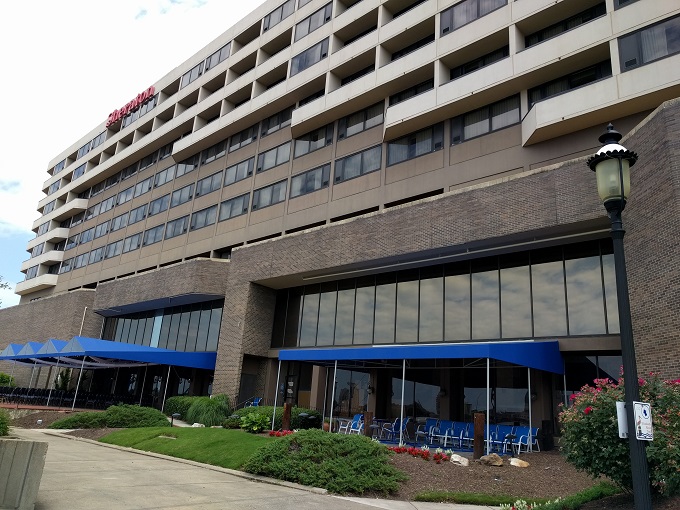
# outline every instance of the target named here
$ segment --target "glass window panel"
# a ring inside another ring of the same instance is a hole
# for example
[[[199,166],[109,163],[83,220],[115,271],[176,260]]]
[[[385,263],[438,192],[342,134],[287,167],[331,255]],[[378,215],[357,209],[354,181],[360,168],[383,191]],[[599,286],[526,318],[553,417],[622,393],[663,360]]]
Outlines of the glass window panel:
[[[334,282],[321,284],[321,290],[317,338],[317,346],[328,346],[333,345],[335,330],[336,305],[337,301],[337,284]]]
[[[158,343],[158,348],[170,348],[168,345],[168,340],[170,331],[171,321],[171,317],[165,314],[162,319],[161,326]]]
[[[354,330],[354,344],[371,344],[373,341],[373,329],[375,301],[375,280],[373,276],[360,278],[357,281]]]
[[[448,265],[445,267],[445,341],[468,340],[471,338],[471,313],[470,282],[469,263]]]
[[[284,347],[293,347],[298,346],[298,328],[302,307],[302,288],[294,288],[289,290],[286,316],[287,314],[284,337]]]
[[[208,337],[207,342],[206,351],[211,352],[217,351],[219,340],[221,322],[222,314],[222,306],[221,304],[212,309],[210,317],[210,321],[208,331]]]
[[[501,257],[500,287],[501,297],[501,333],[503,338],[531,338],[532,332],[531,297],[529,259],[527,253]]]
[[[335,345],[348,345],[352,344],[352,338],[354,326],[355,290],[355,280],[338,281],[338,296],[336,318]]]
[[[188,307],[182,307],[182,312],[180,316],[179,326],[177,332],[177,341],[176,350],[181,351],[186,351],[188,330],[189,326],[190,316],[190,312],[188,311]]]
[[[489,130],[489,114],[488,109],[482,109],[466,114],[464,117],[464,125],[463,129],[464,133],[464,139],[472,138],[487,133]]]
[[[396,280],[394,274],[376,275],[376,293],[374,343],[394,343],[396,304]]]
[[[568,307],[569,335],[605,334],[604,300],[602,284],[602,279],[599,255],[585,258],[578,258],[565,261]],[[584,255],[580,252],[573,255]],[[598,247],[596,242],[594,248]]]
[[[444,285],[443,276],[443,269],[440,265],[435,267],[422,269],[420,277],[420,295],[419,342],[441,342],[443,339],[443,319],[444,305],[443,301],[444,297],[443,290]]]
[[[302,317],[299,338],[300,336],[299,346],[314,346],[316,343],[319,307],[320,289],[319,285],[310,285],[305,287]]]
[[[199,323],[197,332],[196,337],[196,351],[201,352],[206,351],[208,340],[208,336],[210,320],[211,310],[209,304],[205,304],[200,312]]]
[[[500,314],[499,291],[499,278],[496,258],[474,261],[472,267],[472,339],[496,339],[500,337]]]
[[[620,329],[617,292],[615,273],[614,259],[613,254],[602,255],[602,257],[607,313],[608,334],[620,334]]]
[[[189,325],[187,333],[187,338],[185,351],[189,352],[193,352],[197,350],[196,346],[199,324],[200,314],[200,310],[196,309],[191,311],[190,316]]]
[[[567,334],[566,313],[566,307],[564,291],[564,277],[561,248],[554,249],[538,250],[532,253],[532,264],[531,268],[533,309],[534,313],[534,336],[538,337],[551,336],[562,336]]]
[[[397,295],[396,328],[396,343],[412,343],[418,341],[418,304],[419,292],[418,271],[404,271],[399,273],[398,272]]]

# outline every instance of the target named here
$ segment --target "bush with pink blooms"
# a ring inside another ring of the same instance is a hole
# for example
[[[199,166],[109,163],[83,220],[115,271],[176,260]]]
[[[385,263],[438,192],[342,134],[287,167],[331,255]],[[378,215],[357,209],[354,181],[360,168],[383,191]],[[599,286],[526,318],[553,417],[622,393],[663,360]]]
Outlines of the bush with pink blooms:
[[[579,393],[572,395],[570,406],[562,410],[559,416],[562,430],[561,448],[567,460],[577,468],[595,477],[606,476],[624,489],[632,489],[632,483],[628,439],[619,439],[616,406],[616,401],[624,401],[624,381],[623,376],[617,383],[608,379],[596,379],[593,386],[584,386]],[[654,492],[670,496],[680,492],[680,380],[664,380],[652,373],[647,380],[639,379],[641,401],[651,403],[654,438],[646,447],[651,487]]]

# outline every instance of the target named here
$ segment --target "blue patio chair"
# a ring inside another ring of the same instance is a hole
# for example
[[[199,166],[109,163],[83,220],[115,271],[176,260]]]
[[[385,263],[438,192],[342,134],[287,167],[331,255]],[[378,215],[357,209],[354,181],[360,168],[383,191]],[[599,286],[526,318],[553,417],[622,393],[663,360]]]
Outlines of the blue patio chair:
[[[424,443],[431,443],[433,438],[432,435],[434,430],[438,425],[440,421],[436,418],[427,418],[425,422],[418,425],[415,435],[416,442],[418,442],[421,437]]]
[[[446,438],[449,431],[453,426],[453,420],[441,420],[437,426],[432,433],[432,438],[435,439],[440,443],[443,443],[446,447]]]
[[[358,414],[360,415],[355,415],[355,419],[350,423],[349,434],[355,434],[362,435],[364,432],[364,425],[363,414]],[[357,420],[356,418],[357,416],[361,417]]]
[[[539,428],[530,428],[526,426],[521,427],[517,427],[515,432],[516,438],[512,443],[513,446],[517,448],[517,454],[521,453],[523,446],[526,452],[530,452],[530,445],[532,450],[540,451],[540,447],[538,441],[538,436]]]
[[[516,438],[515,430],[516,426],[504,425],[498,425],[497,430],[491,440],[491,449],[496,450],[502,453],[506,453],[509,446],[512,447],[512,440]]]
[[[468,423],[455,421],[457,422],[453,422],[453,426],[446,432],[444,440],[444,446],[446,447],[450,439],[452,446],[456,446],[457,448],[462,449],[463,447],[463,442],[467,437]]]
[[[410,440],[407,427],[410,421],[410,417],[406,417],[402,422],[400,418],[396,418],[392,424],[388,423],[384,424],[383,429],[383,434],[387,439],[391,441],[395,441],[401,434],[404,439]]]
[[[258,407],[262,399],[261,397],[254,397],[248,405],[248,407]]]
[[[361,423],[363,425],[363,414],[358,413],[351,419],[344,418],[340,418],[339,421],[338,433],[343,433],[347,434],[351,432],[352,429],[358,429]]]

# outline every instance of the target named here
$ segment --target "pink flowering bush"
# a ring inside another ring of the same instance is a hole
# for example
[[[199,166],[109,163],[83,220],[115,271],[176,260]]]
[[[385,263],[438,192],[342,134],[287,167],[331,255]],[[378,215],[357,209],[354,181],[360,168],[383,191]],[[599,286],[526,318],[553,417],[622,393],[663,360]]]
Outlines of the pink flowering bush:
[[[624,381],[623,376],[617,383],[607,379],[596,379],[593,386],[584,386],[578,394],[572,395],[570,406],[562,410],[559,416],[562,430],[562,450],[567,460],[578,469],[586,472],[594,477],[605,476],[623,488],[631,490],[632,486],[628,439],[619,439],[616,406],[616,401],[624,401]],[[654,441],[647,443],[646,450],[649,467],[650,482],[654,491],[666,495],[673,495],[680,492],[680,380],[666,381],[651,373],[648,380],[639,379],[641,401],[651,403],[654,435]]]

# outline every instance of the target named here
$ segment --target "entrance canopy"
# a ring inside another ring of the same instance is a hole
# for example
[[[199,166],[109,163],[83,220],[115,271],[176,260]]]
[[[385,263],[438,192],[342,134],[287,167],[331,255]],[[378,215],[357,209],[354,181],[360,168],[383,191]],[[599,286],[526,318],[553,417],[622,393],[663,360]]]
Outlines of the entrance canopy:
[[[216,361],[216,352],[184,352],[105,340],[77,336],[68,341],[52,339],[44,344],[33,342],[29,342],[16,351],[16,344],[12,344],[0,353],[0,360],[27,362],[39,364],[54,365],[58,363],[74,366],[83,366],[88,369],[157,364],[214,370]]]
[[[307,361],[322,365],[338,361],[367,361],[425,359],[489,358],[559,374],[564,374],[564,365],[557,340],[550,341],[522,341],[426,344],[412,345],[376,345],[360,347],[337,348],[285,349],[279,350],[279,361]]]

